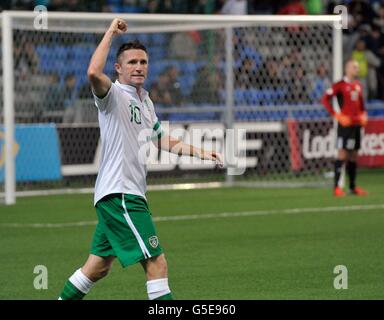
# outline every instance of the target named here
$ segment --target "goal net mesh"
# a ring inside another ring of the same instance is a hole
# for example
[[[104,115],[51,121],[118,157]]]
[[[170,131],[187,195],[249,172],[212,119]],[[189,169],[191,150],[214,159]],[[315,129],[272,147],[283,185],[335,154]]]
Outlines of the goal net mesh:
[[[245,173],[234,178],[234,182],[251,182],[257,185],[304,183],[316,184],[326,182],[334,150],[332,124],[319,102],[324,91],[331,83],[333,54],[332,49],[332,24],[281,25],[278,21],[272,24],[248,23],[243,25],[214,22],[194,23],[153,22],[149,19],[129,23],[129,32],[114,39],[105,67],[105,73],[115,80],[114,64],[117,48],[125,42],[137,39],[147,46],[149,55],[149,73],[145,88],[149,91],[159,117],[165,124],[168,120],[170,132],[187,141],[193,129],[199,129],[201,133],[193,142],[205,147],[221,138],[223,146],[226,133],[211,133],[218,128],[222,130],[230,127],[246,129],[246,134],[240,137],[242,149],[237,153],[245,162]],[[93,187],[97,173],[100,147],[97,113],[86,74],[90,58],[110,22],[105,19],[86,20],[68,17],[64,19],[49,17],[47,30],[35,30],[33,16],[26,18],[12,18],[13,39],[15,135],[16,179],[17,191],[62,188]],[[189,164],[187,159],[175,156],[170,163],[163,162],[164,152],[158,152],[153,164],[149,165],[148,178],[149,184],[226,181],[226,171],[209,166]],[[0,132],[0,182],[4,184],[3,128]],[[228,52],[231,56],[232,66],[227,65]],[[231,28],[231,38],[228,46],[228,28]],[[1,127],[3,123],[3,110],[1,110]]]

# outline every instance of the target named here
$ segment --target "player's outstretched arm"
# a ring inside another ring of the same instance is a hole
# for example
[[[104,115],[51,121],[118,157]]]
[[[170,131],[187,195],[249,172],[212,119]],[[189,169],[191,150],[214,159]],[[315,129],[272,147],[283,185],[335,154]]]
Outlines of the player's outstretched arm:
[[[212,150],[211,151],[207,151],[188,144],[183,143],[181,140],[174,138],[168,135],[164,135],[159,141],[159,145],[161,149],[175,154],[193,156],[199,158],[203,160],[211,160],[215,162],[218,166],[222,168],[224,164],[223,163],[223,159],[221,154]]]
[[[126,32],[127,28],[127,23],[123,20],[119,18],[115,18],[112,22],[92,56],[88,69],[87,74],[92,87],[94,93],[99,97],[103,97],[107,94],[109,89],[111,86],[111,81],[107,75],[103,72],[112,42],[113,37],[120,34]]]

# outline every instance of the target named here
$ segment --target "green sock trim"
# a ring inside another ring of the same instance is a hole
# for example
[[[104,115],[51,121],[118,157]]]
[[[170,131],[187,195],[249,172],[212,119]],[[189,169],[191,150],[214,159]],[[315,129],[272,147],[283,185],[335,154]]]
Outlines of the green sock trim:
[[[60,297],[63,300],[81,300],[84,298],[85,294],[79,290],[68,280],[67,281],[61,294]]]
[[[172,295],[173,294],[169,293],[168,294],[161,296],[153,300],[174,300]]]

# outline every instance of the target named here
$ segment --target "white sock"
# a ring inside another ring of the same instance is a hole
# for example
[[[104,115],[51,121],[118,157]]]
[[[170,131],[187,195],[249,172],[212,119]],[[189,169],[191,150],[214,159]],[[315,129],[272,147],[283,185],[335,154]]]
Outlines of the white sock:
[[[168,285],[168,278],[163,278],[161,279],[151,280],[146,283],[148,295],[149,300],[153,300],[157,298],[167,294],[171,292]]]
[[[81,270],[81,268],[80,267],[69,279],[69,281],[80,291],[85,294],[87,294],[90,290],[94,284],[89,278],[87,278]]]

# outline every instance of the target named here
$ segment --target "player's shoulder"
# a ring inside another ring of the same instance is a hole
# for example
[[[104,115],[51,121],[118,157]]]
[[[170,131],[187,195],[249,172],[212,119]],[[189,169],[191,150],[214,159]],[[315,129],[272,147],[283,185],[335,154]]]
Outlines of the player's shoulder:
[[[340,79],[340,80],[333,83],[333,86],[338,87],[344,86],[346,83],[345,79]]]
[[[344,80],[342,79],[336,82],[332,83],[331,87],[330,87],[326,90],[326,94],[331,95],[332,95],[338,92],[341,87],[342,87],[343,83]]]
[[[341,92],[346,91],[350,84],[345,78],[343,78],[338,81],[334,83],[333,83],[332,87],[335,92]]]
[[[108,90],[107,95],[111,96],[109,95],[112,95],[113,96],[119,93],[120,89],[114,82],[111,82],[111,85]]]
[[[116,93],[123,93],[124,91],[124,89],[119,86],[116,82],[112,82],[111,89]]]
[[[154,110],[154,104],[151,98],[150,97],[149,92],[146,92],[146,94],[144,100],[144,101],[149,108],[153,108]]]

